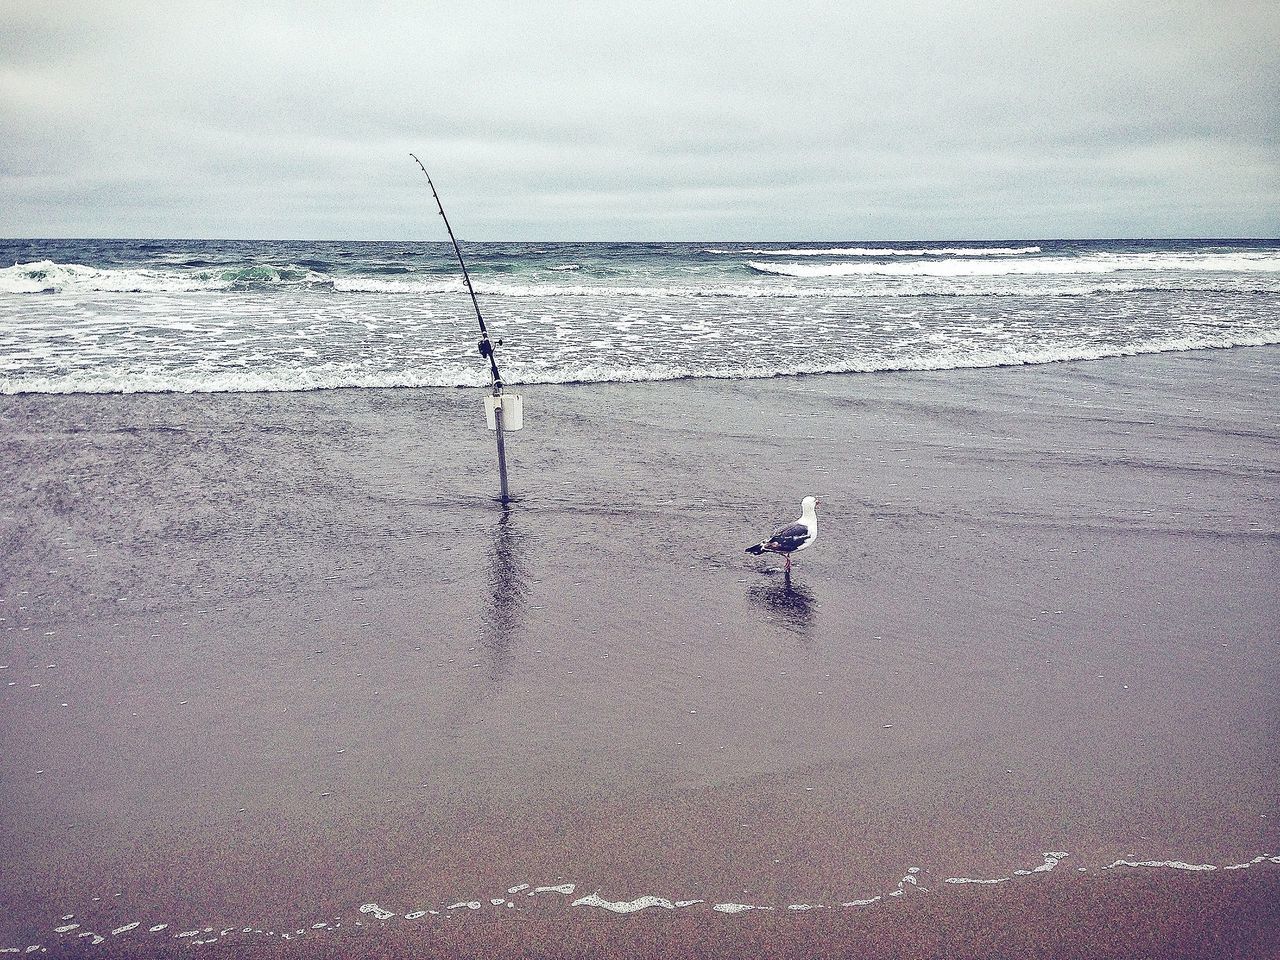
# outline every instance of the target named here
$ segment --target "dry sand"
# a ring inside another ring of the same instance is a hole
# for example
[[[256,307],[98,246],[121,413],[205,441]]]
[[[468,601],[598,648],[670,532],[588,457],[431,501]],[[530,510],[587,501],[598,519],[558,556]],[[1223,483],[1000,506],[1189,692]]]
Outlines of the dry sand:
[[[1274,347],[986,371],[526,389],[528,429],[511,439],[516,505],[504,515],[492,501],[492,454],[471,392],[398,390],[245,395],[0,397],[0,618],[1,946],[117,957],[189,952],[190,941],[232,956],[1276,956],[1279,864],[1277,412]],[[741,548],[795,514],[802,494],[822,497],[820,544],[798,558],[792,586]],[[593,895],[704,902],[622,916],[572,902]],[[1117,860],[1216,866],[1217,870],[1111,865]],[[518,885],[574,885],[573,893],[506,891]],[[723,915],[717,902],[777,908]],[[396,914],[386,922],[358,909],[369,902]]]

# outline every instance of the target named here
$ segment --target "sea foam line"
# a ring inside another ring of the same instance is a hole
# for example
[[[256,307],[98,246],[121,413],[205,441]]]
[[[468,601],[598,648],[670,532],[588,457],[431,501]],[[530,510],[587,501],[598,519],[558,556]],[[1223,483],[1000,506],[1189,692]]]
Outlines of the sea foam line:
[[[795,361],[769,366],[746,363],[697,366],[675,363],[654,363],[642,367],[587,363],[550,369],[516,362],[508,364],[506,383],[528,385],[658,382],[701,379],[744,380],[815,375],[888,372],[918,372],[1017,367],[1202,350],[1280,345],[1280,328],[1210,333],[1207,327],[1185,335],[1128,344],[978,347],[961,345],[924,356],[866,356],[826,361]],[[257,371],[229,370],[202,372],[173,371],[159,372],[80,371],[52,376],[0,376],[0,394],[270,393],[342,389],[475,387],[484,385],[483,375],[470,367],[435,371],[412,369],[388,372],[383,368],[329,365],[319,369],[305,367]]]
[[[930,890],[919,882],[924,870],[910,865],[892,890],[865,898],[833,903],[756,904],[647,894],[628,900],[609,900],[599,892],[578,897],[567,904],[572,909],[600,910],[621,916],[656,909],[660,911],[685,911],[699,907],[720,916],[736,916],[755,911],[801,913],[817,910],[860,909],[912,894],[927,894]],[[260,936],[290,940],[341,929],[345,923],[339,915],[327,920],[286,925],[280,931],[239,924],[224,927],[196,926],[170,934],[173,923],[158,923],[145,928],[142,920],[132,920],[109,931],[111,937],[159,935],[194,945],[205,945],[237,937]],[[442,901],[439,908],[421,908],[402,913],[371,902],[359,906],[357,914],[382,924],[418,920],[427,916],[473,916],[483,909],[483,898]],[[1280,865],[1280,855],[1262,854],[1243,862],[1221,865],[1173,860],[1120,859],[1102,866],[1100,870],[1137,869],[1203,872],[1247,870],[1264,864]],[[1064,851],[1045,852],[1039,865],[994,878],[950,877],[943,879],[944,889],[954,890],[969,885],[993,885],[1051,873],[1070,855]],[[94,947],[106,941],[108,936],[83,929],[73,913],[64,914],[52,932],[59,935],[59,942],[73,941]],[[578,884],[558,883],[535,887],[527,882],[507,887],[507,894],[529,897],[550,894],[573,898]],[[32,953],[49,949],[42,943],[20,947],[0,947],[0,954]],[[489,897],[490,908],[513,909],[516,903],[504,897]],[[361,919],[354,919],[345,925],[363,927]]]

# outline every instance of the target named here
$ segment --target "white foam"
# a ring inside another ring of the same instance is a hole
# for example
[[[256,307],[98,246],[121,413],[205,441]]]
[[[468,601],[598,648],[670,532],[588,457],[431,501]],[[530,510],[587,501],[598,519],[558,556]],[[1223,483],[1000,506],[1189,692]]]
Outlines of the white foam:
[[[1220,868],[1209,864],[1192,864],[1181,861],[1135,861],[1120,859],[1103,867],[1103,869],[1113,869],[1117,867],[1131,867],[1160,868],[1199,872],[1204,871],[1214,871]]]
[[[679,909],[705,902],[701,900],[672,900],[655,896],[643,896],[631,901],[611,901],[603,899],[596,894],[591,894],[572,902],[573,907],[593,907],[619,914],[630,914],[654,907],[669,910]]]
[[[861,907],[870,905],[882,900],[882,895],[877,895],[870,898],[842,902],[840,905],[844,907]]]
[[[892,897],[899,897],[912,890],[926,891],[927,889],[920,885],[915,875],[920,872],[920,868],[913,866],[908,868],[907,873],[898,883],[896,889],[888,893],[887,896]]]
[[[111,936],[117,936],[135,929],[140,926],[140,921],[135,921],[116,928],[111,931]]]
[[[1228,871],[1247,869],[1262,862],[1266,862],[1269,858],[1265,855],[1259,855],[1248,861],[1222,867],[1223,870]]]
[[[949,884],[967,884],[992,885],[1009,882],[1013,877],[1028,876],[1038,873],[1050,873],[1061,861],[1070,855],[1062,850],[1042,853],[1043,863],[1031,869],[1020,869],[1013,871],[1012,877],[1006,876],[991,878],[954,877],[946,878],[943,882]]]
[[[810,248],[785,248],[705,249],[701,252],[716,254],[794,256],[828,256],[873,257],[878,258],[900,256],[916,257],[935,256],[957,256],[970,257],[993,256],[1004,257],[1040,253],[1041,246],[1023,246],[1019,247],[943,247],[921,248],[854,247]]]
[[[1170,333],[1129,343],[1086,343],[1062,338],[1052,343],[1008,343],[1002,346],[960,342],[951,346],[929,345],[930,352],[883,355],[873,351],[835,359],[814,357],[741,363],[695,364],[654,362],[641,366],[570,361],[554,368],[508,363],[507,384],[556,384],[614,382],[655,382],[686,379],[755,379],[810,374],[928,371],[1034,365],[1161,353],[1280,344],[1280,327],[1273,330],[1236,330],[1216,334],[1205,332]],[[0,395],[47,394],[286,392],[354,388],[436,387],[481,386],[483,373],[463,368],[436,371],[351,368],[279,369],[258,373],[202,372],[197,369],[129,373],[106,369],[58,375],[15,378],[0,376]]]
[[[1030,875],[1034,873],[1045,873],[1050,872],[1064,859],[1069,855],[1065,852],[1047,852],[1043,854],[1044,862],[1040,865],[1030,870],[1018,870],[1014,872],[1014,876],[1021,876]]]
[[[0,293],[19,294],[46,293],[179,293],[236,289],[248,285],[329,284],[332,280],[325,275],[292,266],[254,265],[181,271],[140,268],[99,268],[74,263],[62,264],[49,260],[40,260],[0,269]]]
[[[336,277],[330,281],[334,292],[426,295],[441,294],[465,294],[465,286],[461,280],[394,279],[362,276]],[[477,292],[493,295],[495,291],[475,280],[474,288]],[[533,292],[536,288],[511,285],[512,295],[518,295],[524,291]]]
[[[756,910],[772,910],[772,907],[764,907],[756,905],[727,902],[712,905],[711,909],[716,912],[728,914],[736,914]]]
[[[1212,275],[1199,283],[1212,289],[1238,275],[1235,282],[1263,283],[1270,293],[1274,274],[1280,271],[1280,253],[1254,252],[1183,254],[1089,254],[1078,256],[980,256],[965,248],[937,248],[937,255],[949,249],[954,256],[916,262],[808,264],[747,260],[745,266],[761,276],[752,282],[740,282],[727,273],[701,277],[694,284],[655,274],[638,273],[634,283],[566,283],[559,278],[580,272],[578,265],[566,264],[529,275],[525,283],[490,277],[472,278],[475,291],[484,298],[545,299],[549,298],[730,299],[966,295],[970,296],[1065,295],[1183,288],[1197,274]],[[165,295],[243,294],[254,289],[352,295],[461,298],[467,291],[460,277],[330,275],[291,266],[176,271],[141,268],[101,268],[43,260],[0,269],[0,294],[134,294],[145,300],[163,304]],[[1141,282],[1029,288],[1024,283],[955,289],[954,282],[985,278],[1053,276],[1060,285],[1064,277],[1125,272],[1142,272]],[[835,249],[730,251],[744,255],[846,256]],[[862,278],[863,283],[826,286],[779,284],[778,276],[805,280]]]
[[[747,262],[747,266],[756,272],[798,278],[827,278],[869,276],[953,278],[1034,275],[1108,274],[1124,271],[1178,271],[1199,272],[1280,273],[1280,255],[1267,253],[1199,254],[1100,254],[1072,257],[1038,257],[1014,260],[986,261],[963,258],[907,263],[834,263],[824,264]]]
[[[368,903],[361,906],[358,911],[362,914],[370,914],[379,920],[387,920],[392,919],[395,915],[393,912],[385,910],[375,903]]]

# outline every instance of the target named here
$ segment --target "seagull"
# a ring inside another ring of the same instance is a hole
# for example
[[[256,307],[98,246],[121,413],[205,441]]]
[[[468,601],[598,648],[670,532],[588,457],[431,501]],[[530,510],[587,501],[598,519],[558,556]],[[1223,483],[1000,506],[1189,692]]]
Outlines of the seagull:
[[[817,539],[818,527],[816,512],[817,499],[812,496],[806,496],[801,502],[801,515],[798,520],[775,531],[770,538],[758,544],[747,547],[745,552],[758,556],[765,551],[782,554],[785,560],[785,571],[789,575],[791,567],[791,554],[805,549]]]

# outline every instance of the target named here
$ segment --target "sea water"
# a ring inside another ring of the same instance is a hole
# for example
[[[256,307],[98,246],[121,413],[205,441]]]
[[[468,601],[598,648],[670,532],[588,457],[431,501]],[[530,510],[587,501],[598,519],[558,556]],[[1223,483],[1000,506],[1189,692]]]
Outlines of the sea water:
[[[463,246],[481,307],[497,339],[503,375],[512,384],[767,377],[813,373],[1007,366],[1161,352],[1280,343],[1280,241],[1041,241],[846,243],[468,243]],[[476,352],[477,328],[453,251],[447,243],[122,240],[0,240],[0,393],[277,391],[347,387],[468,386],[486,382],[486,369]]]

